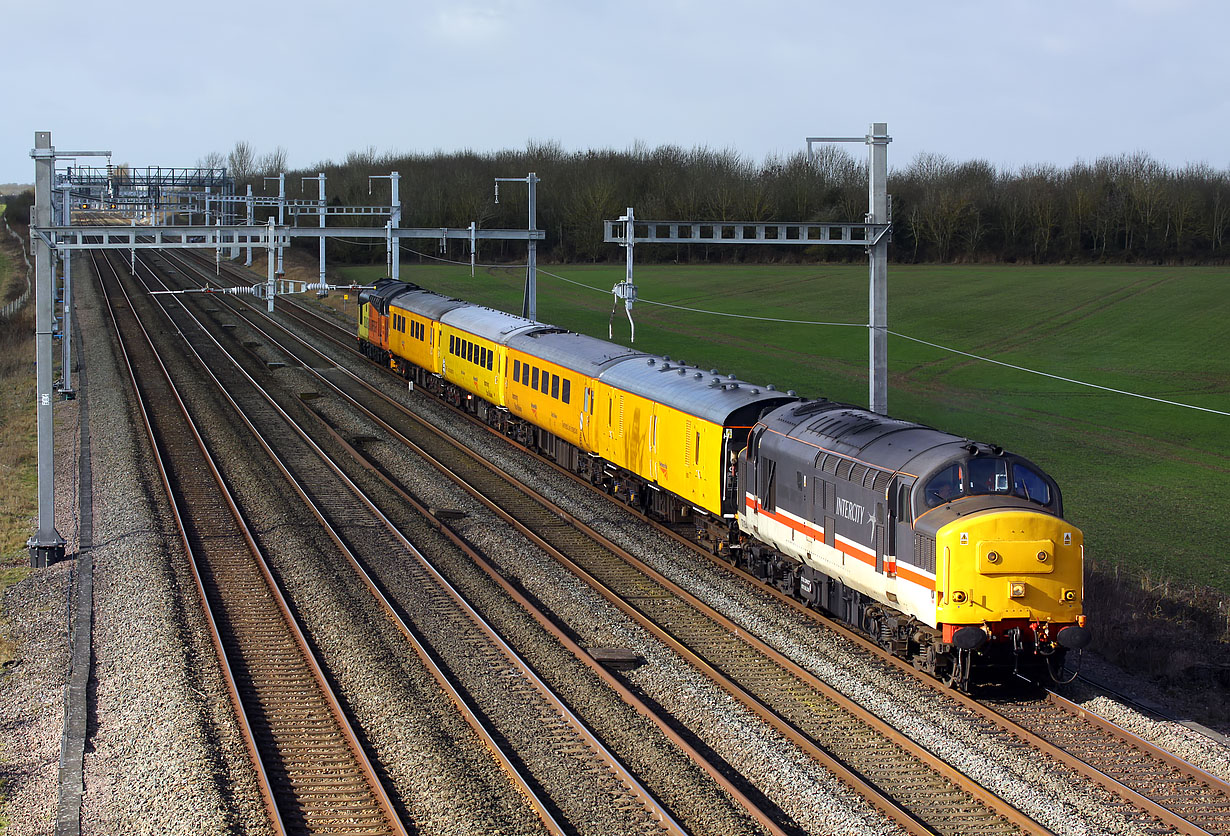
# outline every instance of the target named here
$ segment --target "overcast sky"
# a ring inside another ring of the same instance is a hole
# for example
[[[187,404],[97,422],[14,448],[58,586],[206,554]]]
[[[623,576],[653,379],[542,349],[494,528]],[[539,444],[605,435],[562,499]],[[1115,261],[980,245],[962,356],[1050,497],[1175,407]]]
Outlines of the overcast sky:
[[[521,148],[530,140],[556,140],[567,150],[668,144],[733,148],[753,160],[802,150],[807,135],[863,135],[871,121],[888,122],[890,167],[904,167],[921,151],[961,160],[983,158],[1002,168],[1045,162],[1059,164],[1142,150],[1175,167],[1194,161],[1230,168],[1230,5],[1222,0],[884,0],[880,2],[679,0],[589,2],[585,0],[449,0],[434,3],[307,0],[197,3],[0,0],[0,35],[7,104],[0,122],[0,183],[33,181],[33,132],[50,129],[58,149],[105,149],[132,165],[192,166],[210,151],[228,151],[238,139],[250,142],[258,155],[284,145],[291,168],[308,167],[370,146],[381,152]]]

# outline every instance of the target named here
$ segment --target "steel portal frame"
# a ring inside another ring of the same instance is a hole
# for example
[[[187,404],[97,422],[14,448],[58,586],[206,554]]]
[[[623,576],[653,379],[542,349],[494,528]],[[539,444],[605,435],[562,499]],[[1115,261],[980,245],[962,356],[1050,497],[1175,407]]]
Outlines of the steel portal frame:
[[[604,242],[620,244],[628,248],[628,271],[626,280],[613,288],[617,299],[624,298],[629,309],[637,291],[631,280],[633,246],[646,243],[817,245],[858,245],[866,248],[869,260],[869,410],[881,414],[887,414],[887,248],[891,233],[887,184],[887,146],[891,142],[886,123],[873,123],[864,137],[810,137],[806,139],[810,160],[813,143],[860,142],[869,146],[868,212],[863,223],[839,223],[815,222],[787,223],[725,221],[639,221],[634,219],[632,209],[621,219],[604,221]]]

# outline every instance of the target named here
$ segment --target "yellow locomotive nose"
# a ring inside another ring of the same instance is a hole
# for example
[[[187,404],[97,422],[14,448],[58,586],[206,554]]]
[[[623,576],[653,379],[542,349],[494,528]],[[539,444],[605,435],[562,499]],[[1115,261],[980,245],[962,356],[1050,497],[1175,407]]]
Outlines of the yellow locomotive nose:
[[[1052,514],[1022,508],[989,510],[964,516],[938,529],[937,539],[937,620],[946,624],[982,624],[1018,619],[1036,623],[1073,624],[1081,613],[1083,566],[1083,538],[1079,530]]]

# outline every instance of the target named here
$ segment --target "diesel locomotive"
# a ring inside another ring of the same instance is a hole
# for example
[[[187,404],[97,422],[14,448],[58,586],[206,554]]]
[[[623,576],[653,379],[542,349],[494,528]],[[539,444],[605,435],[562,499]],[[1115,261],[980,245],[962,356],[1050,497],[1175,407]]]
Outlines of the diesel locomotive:
[[[861,629],[889,650],[960,689],[1013,672],[1035,680],[1061,672],[1067,651],[1086,647],[1091,637],[1082,611],[1083,543],[1081,531],[1064,520],[1059,486],[1030,461],[1002,449],[825,399],[808,399],[635,350],[386,279],[359,294],[358,344],[360,351],[651,516],[677,524],[690,524],[707,548],[768,583]]]

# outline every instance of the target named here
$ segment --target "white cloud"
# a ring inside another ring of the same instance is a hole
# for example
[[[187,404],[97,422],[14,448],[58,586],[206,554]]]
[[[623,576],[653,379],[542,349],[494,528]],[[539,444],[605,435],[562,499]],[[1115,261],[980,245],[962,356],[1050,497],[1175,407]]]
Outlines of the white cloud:
[[[432,22],[431,30],[435,37],[463,46],[480,46],[498,41],[503,35],[507,26],[506,8],[504,4],[471,3],[453,5],[437,11]]]

